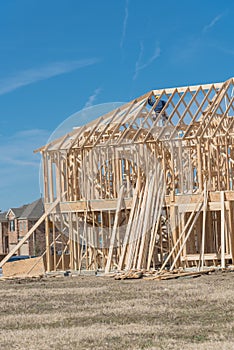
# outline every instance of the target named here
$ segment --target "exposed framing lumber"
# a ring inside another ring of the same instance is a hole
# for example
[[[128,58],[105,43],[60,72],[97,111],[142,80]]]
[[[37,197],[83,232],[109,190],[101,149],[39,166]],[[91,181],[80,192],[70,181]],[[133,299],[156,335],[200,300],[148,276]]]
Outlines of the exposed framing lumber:
[[[111,262],[112,257],[113,253],[114,243],[115,245],[117,231],[119,220],[119,216],[122,206],[124,190],[124,186],[123,185],[120,189],[118,201],[116,211],[114,224],[111,237],[110,243],[109,252],[105,269],[105,273],[106,273],[110,272]]]
[[[23,243],[27,241],[32,234],[36,229],[47,217],[58,204],[60,202],[60,198],[57,198],[56,200],[50,207],[41,217],[33,226],[28,232],[21,240],[9,253],[0,263],[0,267],[1,267],[14,255],[23,244]]]
[[[209,256],[216,256],[215,263],[225,268],[229,256],[234,261],[234,227],[232,221],[234,214],[234,81],[233,77],[225,82],[152,90],[141,96],[54,141],[39,149],[43,156],[45,205],[46,212],[55,198],[60,198],[58,205],[50,211],[54,221],[61,224],[61,232],[68,229],[69,237],[69,245],[64,239],[63,250],[69,247],[70,265],[72,269],[102,269],[108,272],[113,268],[124,269],[163,267],[169,264],[170,269],[181,266],[197,266],[201,270],[212,261]],[[51,269],[49,259],[50,235],[47,227],[47,270]],[[165,107],[153,118],[160,99],[165,101]],[[125,207],[120,216],[120,196],[125,203]],[[148,97],[156,98],[153,106],[148,105]],[[168,118],[164,126],[161,119],[165,112]],[[159,164],[161,171],[155,171],[155,164]],[[64,267],[64,253],[61,258]],[[53,230],[53,242],[56,236]],[[66,190],[66,196],[61,198]]]

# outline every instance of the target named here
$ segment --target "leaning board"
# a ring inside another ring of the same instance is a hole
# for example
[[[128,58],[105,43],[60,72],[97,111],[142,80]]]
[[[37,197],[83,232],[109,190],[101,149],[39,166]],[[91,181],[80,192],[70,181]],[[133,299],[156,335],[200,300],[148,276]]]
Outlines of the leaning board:
[[[3,277],[35,277],[39,276],[44,275],[45,271],[44,263],[42,257],[35,257],[37,258],[32,258],[28,259],[5,263],[2,268],[3,272]]]

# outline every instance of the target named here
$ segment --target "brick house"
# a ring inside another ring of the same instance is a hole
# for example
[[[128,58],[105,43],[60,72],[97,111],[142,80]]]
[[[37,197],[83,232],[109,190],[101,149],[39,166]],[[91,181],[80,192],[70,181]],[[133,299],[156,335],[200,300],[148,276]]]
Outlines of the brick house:
[[[8,243],[8,227],[9,225],[8,220],[6,217],[7,212],[2,212],[4,213],[0,213],[0,254],[6,254],[8,251],[9,244]]]
[[[0,254],[5,254],[9,252],[26,234],[42,215],[44,212],[44,207],[42,199],[38,199],[32,203],[22,206],[18,208],[10,208],[8,212],[0,213]],[[44,223],[39,226],[31,236],[22,246],[19,250],[17,255],[39,255],[43,253],[45,249],[45,228]]]

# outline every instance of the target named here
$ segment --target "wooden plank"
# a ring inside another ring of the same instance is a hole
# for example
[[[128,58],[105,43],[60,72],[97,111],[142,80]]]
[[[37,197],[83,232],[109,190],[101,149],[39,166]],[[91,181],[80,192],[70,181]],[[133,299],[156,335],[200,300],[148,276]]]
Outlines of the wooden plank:
[[[185,135],[190,125],[192,125],[196,118],[197,112],[195,115],[191,113],[191,111],[190,109],[192,105],[195,101],[196,104],[196,98],[200,91],[201,91],[201,87],[200,86],[189,102],[184,111],[180,119],[175,128],[175,129],[170,136],[170,139],[172,139],[179,130],[180,128],[181,130],[181,122],[184,122],[185,117],[187,113],[189,113],[192,119],[188,126],[187,127],[184,132],[184,135]],[[181,99],[184,103],[184,98],[186,93],[189,92],[191,93],[192,92],[188,87],[188,90],[182,95]],[[184,137],[183,135],[183,139]]]
[[[128,269],[133,268],[135,269],[138,263],[138,259],[139,251],[141,244],[143,230],[142,229],[144,221],[145,215],[145,211],[146,205],[149,189],[149,179],[147,176],[146,183],[146,184],[143,190],[142,188],[143,193],[143,197],[142,202],[139,208],[139,218],[137,221],[136,227],[134,247],[133,251],[133,255],[132,266],[128,266]]]
[[[201,198],[198,199],[197,205],[193,212],[191,214],[183,230],[180,234],[171,251],[160,269],[161,272],[164,269],[171,258],[173,254],[176,250],[176,249],[185,233],[188,228],[189,227],[195,213],[198,211],[200,212],[201,209],[203,205],[204,204],[200,202]],[[203,198],[203,193],[202,196]]]
[[[140,215],[141,211],[143,196],[144,188],[142,188],[140,194],[136,210],[134,214],[133,224],[131,230],[131,238],[129,241],[128,251],[128,255],[126,261],[126,269],[129,270],[132,268],[133,260],[137,244],[139,238],[138,237],[138,232],[141,227]],[[146,187],[148,186],[148,182],[146,182]],[[140,191],[140,186],[139,189]]]
[[[3,272],[3,277],[16,277],[20,278],[27,277],[34,277],[43,276],[45,273],[45,269],[43,260],[40,256],[35,258],[25,259],[16,261],[8,262],[4,264],[2,268]]]
[[[221,211],[221,268],[225,268],[225,215],[224,198],[224,191],[221,191],[220,193]]]
[[[221,260],[221,255],[217,253],[205,253],[204,256],[204,261],[208,261]],[[182,257],[181,258],[182,261],[198,261],[199,263],[200,258],[200,254],[188,254]],[[228,259],[232,259],[232,258],[231,254],[225,254],[225,259],[230,260]]]
[[[180,213],[184,211],[185,206],[183,207],[182,205],[188,205],[188,211],[193,211],[194,207],[192,207],[192,204],[196,204],[198,200],[198,199],[201,195],[202,191],[200,192],[189,194],[183,194],[175,195],[174,198],[174,204],[179,206]],[[221,209],[220,204],[220,191],[213,191],[209,189],[209,199],[208,204],[210,208],[213,208],[210,210],[219,210]],[[225,189],[225,206],[228,201],[234,201],[234,191],[226,191]],[[165,195],[166,205],[170,205],[170,195]]]
[[[201,87],[201,91],[204,93],[204,98],[201,102],[195,114],[194,115],[190,124],[186,130],[184,134],[183,138],[185,138],[189,137],[189,133],[192,129],[194,126],[194,121],[195,123],[197,119],[199,115],[199,114],[203,114],[208,111],[207,110],[207,109],[202,110],[204,105],[207,101],[209,104],[208,109],[210,106],[209,95],[210,97],[211,92],[215,90],[216,92],[215,97],[217,93],[217,91],[215,88],[214,84],[211,84],[209,89],[206,94]],[[201,118],[200,116],[199,121]]]
[[[190,235],[197,220],[199,216],[201,211],[204,204],[203,202],[200,206],[198,211],[197,211],[192,223],[185,237],[184,238],[179,250],[170,268],[170,270],[174,270],[172,269],[174,268],[176,263],[179,258],[184,247]]]
[[[163,170],[161,173],[161,177],[159,181],[159,186],[158,186],[156,203],[154,217],[152,225],[150,241],[148,253],[148,257],[147,268],[149,270],[155,246],[156,238],[157,233],[160,222],[161,216],[162,206],[164,201],[165,191],[165,184],[163,180]]]
[[[47,215],[45,218],[45,232],[46,248],[46,267],[47,271],[51,271],[51,251],[50,238],[50,234],[49,219]]]
[[[113,250],[116,238],[117,231],[119,220],[119,214],[121,210],[124,193],[124,186],[122,185],[120,189],[117,205],[115,216],[114,224],[111,237],[110,243],[109,252],[105,269],[105,273],[106,273],[110,272],[112,256],[113,254]]]
[[[135,211],[137,206],[138,192],[139,182],[139,178],[137,181],[136,187],[134,191],[133,198],[132,207],[131,209],[127,227],[122,248],[121,254],[118,266],[119,271],[120,270],[122,270],[124,263],[125,256],[126,252],[127,246],[129,242],[130,235],[134,217]]]
[[[229,202],[229,231],[231,251],[232,265],[234,262],[234,204],[233,202]]]
[[[154,192],[156,188],[156,186],[154,186],[155,178],[155,173],[153,173],[150,180],[149,185],[149,189],[147,193],[147,196],[145,206],[142,210],[143,211],[144,209],[144,218],[142,227],[141,238],[141,243],[138,256],[137,269],[144,267],[143,264],[143,260],[145,251],[145,247],[147,242],[147,240],[149,233],[150,221],[149,219],[150,211],[154,196]]]
[[[36,229],[45,219],[58,204],[60,200],[57,198],[56,200],[50,207],[41,217],[33,226],[29,231],[21,240],[9,253],[0,263],[0,267],[2,267],[17,251],[31,235]],[[63,196],[65,195],[64,193]]]
[[[205,132],[210,124],[213,117],[220,106],[220,104],[228,88],[231,83],[231,81],[229,80],[224,83],[222,87],[217,94],[214,100],[206,114],[209,113],[209,110],[212,110],[210,115],[209,115],[208,121],[205,125],[205,127],[202,123],[199,129],[198,128],[197,134],[199,134],[199,137],[203,137]]]
[[[204,258],[205,244],[205,240],[206,222],[207,204],[208,197],[207,188],[207,184],[205,181],[204,190],[204,198],[203,213],[202,230],[202,234],[201,251],[200,256],[199,269],[203,270],[204,268]]]
[[[212,86],[216,87],[214,88],[216,89],[220,89],[223,85],[224,84],[222,81],[221,83],[217,83],[213,84],[213,83],[197,85],[188,86],[182,87],[166,88],[164,89],[167,94],[169,94],[173,93],[176,88],[178,92],[181,93],[185,92],[189,86],[190,91],[195,91],[201,87],[203,88],[201,89],[207,90]],[[153,90],[154,94],[158,95],[159,94],[161,90]]]
[[[198,277],[205,274],[210,274],[210,273],[215,271],[215,269],[213,267],[212,269],[208,269],[203,271],[192,271],[186,272],[184,271],[176,273],[166,273],[158,275],[151,277],[147,278],[149,279],[154,280],[165,280],[176,279],[186,277]]]

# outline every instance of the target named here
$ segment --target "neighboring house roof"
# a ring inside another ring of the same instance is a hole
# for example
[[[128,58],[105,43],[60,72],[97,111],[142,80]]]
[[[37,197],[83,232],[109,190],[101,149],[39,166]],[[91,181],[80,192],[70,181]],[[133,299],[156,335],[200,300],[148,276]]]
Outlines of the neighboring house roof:
[[[16,218],[20,217],[23,212],[27,206],[28,205],[23,205],[23,206],[16,208],[10,208],[8,211],[6,216],[10,216],[9,215],[11,211],[15,216]]]
[[[20,219],[29,219],[33,220],[34,219],[38,219],[43,215],[44,211],[44,207],[42,199],[41,198],[37,200],[30,204],[26,205],[25,209],[24,209],[19,218]]]
[[[39,199],[29,204],[24,205],[18,208],[10,208],[7,212],[1,213],[0,214],[0,221],[2,222],[6,222],[8,217],[10,213],[14,213],[15,218],[21,219],[36,220],[40,218],[43,215],[44,211],[44,207],[42,198]]]
[[[6,217],[7,213],[8,212],[0,212],[0,222],[7,222],[8,221]]]

